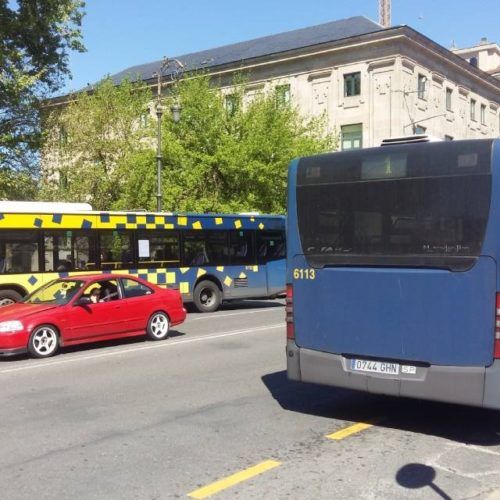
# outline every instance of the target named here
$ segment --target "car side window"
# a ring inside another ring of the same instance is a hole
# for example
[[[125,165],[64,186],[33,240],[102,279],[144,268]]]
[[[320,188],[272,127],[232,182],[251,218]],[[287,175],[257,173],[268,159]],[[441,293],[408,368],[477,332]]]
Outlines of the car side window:
[[[118,300],[121,298],[120,295],[117,280],[104,280],[92,283],[87,287],[83,293],[82,297],[87,297],[91,303],[108,302]]]
[[[125,278],[121,280],[124,294],[124,298],[128,298],[139,297],[147,295],[151,295],[153,293],[152,289],[141,283],[131,279]]]

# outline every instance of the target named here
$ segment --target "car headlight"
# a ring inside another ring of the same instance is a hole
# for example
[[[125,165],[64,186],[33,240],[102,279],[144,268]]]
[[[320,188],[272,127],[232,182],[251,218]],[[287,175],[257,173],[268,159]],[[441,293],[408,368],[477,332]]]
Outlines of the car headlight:
[[[8,321],[0,322],[0,333],[10,332],[14,332],[23,330],[23,325],[20,321],[16,320],[12,320],[14,321]]]

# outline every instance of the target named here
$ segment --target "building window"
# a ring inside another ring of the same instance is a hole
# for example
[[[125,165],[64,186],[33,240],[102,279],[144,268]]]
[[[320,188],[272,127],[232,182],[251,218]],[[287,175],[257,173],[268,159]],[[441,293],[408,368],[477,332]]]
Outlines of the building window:
[[[446,110],[448,111],[452,111],[452,96],[453,92],[452,89],[448,88],[446,88]]]
[[[486,125],[486,105],[482,104],[481,103],[480,110],[480,120],[482,125]]]
[[[476,100],[472,99],[470,101],[470,119],[474,121],[476,121]]]
[[[284,85],[280,85],[275,87],[276,104],[279,106],[285,106],[290,104],[291,97],[290,90],[290,86],[291,85],[288,84]]]
[[[341,127],[342,146],[342,150],[358,149],[362,147],[362,124],[356,124],[352,125],[346,125]]]
[[[425,99],[427,78],[424,74],[419,74],[418,77],[418,81],[417,88],[418,98],[423,99]]]
[[[344,74],[344,96],[347,97],[360,95],[361,77],[361,72],[355,72],[357,73]]]
[[[414,129],[415,130],[415,134],[420,135],[425,134],[427,129],[426,128],[426,127],[420,125],[416,125]]]
[[[239,101],[238,96],[237,96],[233,94],[229,94],[225,96],[225,107],[227,112],[229,116],[233,116],[238,110],[239,106]]]

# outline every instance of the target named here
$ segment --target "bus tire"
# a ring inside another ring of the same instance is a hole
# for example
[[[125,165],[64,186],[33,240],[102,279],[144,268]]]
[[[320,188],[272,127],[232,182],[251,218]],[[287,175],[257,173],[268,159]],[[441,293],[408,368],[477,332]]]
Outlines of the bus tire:
[[[216,311],[220,306],[222,299],[222,294],[216,283],[209,280],[205,280],[198,283],[194,289],[193,300],[194,305],[197,311],[203,313]]]
[[[27,348],[30,355],[36,358],[46,358],[55,354],[59,347],[59,331],[52,325],[47,324],[45,325],[41,325],[35,328],[32,332],[29,339]]]
[[[0,290],[0,307],[1,307],[15,303],[20,302],[23,298],[21,294],[14,290],[10,289],[3,289],[5,290]]]
[[[149,339],[157,341],[166,339],[169,335],[170,331],[170,322],[169,318],[165,312],[161,311],[157,311],[152,314],[148,322],[147,329],[147,335]]]

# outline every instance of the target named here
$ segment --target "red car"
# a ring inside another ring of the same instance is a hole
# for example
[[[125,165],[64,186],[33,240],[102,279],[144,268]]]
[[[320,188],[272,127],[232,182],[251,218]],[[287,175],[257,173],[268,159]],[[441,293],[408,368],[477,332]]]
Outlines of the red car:
[[[140,279],[126,275],[101,274],[57,279],[43,286],[31,294],[22,302],[0,308],[0,355],[12,355],[27,352],[36,358],[44,358],[55,354],[59,347],[146,334],[151,340],[161,340],[168,337],[170,326],[180,324],[185,320],[186,314],[180,293],[176,290],[162,288]]]

